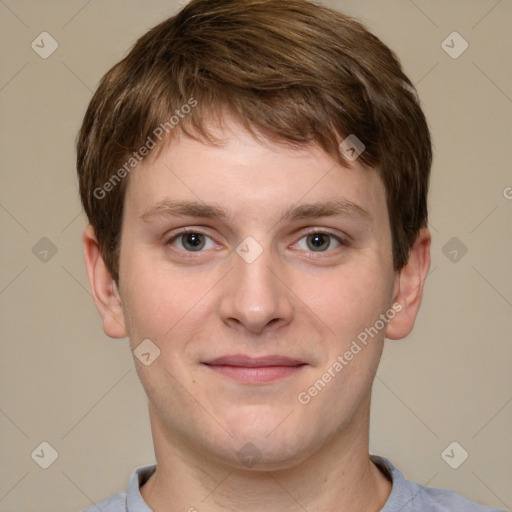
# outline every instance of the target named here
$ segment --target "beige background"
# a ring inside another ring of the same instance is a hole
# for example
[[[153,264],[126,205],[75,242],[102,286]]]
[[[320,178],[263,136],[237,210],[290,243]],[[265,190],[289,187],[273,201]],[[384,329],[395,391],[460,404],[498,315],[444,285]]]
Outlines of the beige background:
[[[139,35],[178,9],[179,1],[74,0],[70,1],[0,0],[0,41],[1,163],[0,218],[2,245],[0,265],[1,365],[0,419],[2,454],[0,481],[0,512],[75,511],[125,489],[133,467],[154,462],[144,391],[138,383],[127,341],[113,341],[104,335],[91,298],[83,262],[80,238],[85,222],[78,199],[74,165],[74,139],[92,92],[105,71],[120,58]],[[433,262],[423,306],[413,334],[403,342],[388,341],[375,385],[371,437],[371,451],[388,457],[411,479],[430,486],[450,488],[482,503],[512,510],[512,428],[511,344],[512,310],[512,184],[510,138],[512,131],[511,0],[331,1],[325,2],[360,18],[398,53],[410,78],[417,84],[434,136],[435,156],[430,200]],[[458,31],[470,46],[457,60],[449,56],[440,45],[451,32]],[[440,454],[454,440],[470,454],[458,469],[450,468]],[[42,31],[48,31],[60,47],[44,60],[30,46]],[[58,459],[45,471],[30,456],[44,440],[58,452]],[[57,252],[41,253],[50,247],[43,237],[50,239]],[[454,236],[458,246],[444,246]],[[468,249],[462,258],[461,243]]]

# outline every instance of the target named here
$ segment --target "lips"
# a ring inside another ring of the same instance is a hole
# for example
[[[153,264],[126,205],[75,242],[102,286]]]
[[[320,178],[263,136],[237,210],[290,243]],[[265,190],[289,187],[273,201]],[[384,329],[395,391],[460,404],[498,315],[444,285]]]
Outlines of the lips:
[[[244,355],[228,355],[206,361],[202,364],[224,376],[245,384],[263,384],[282,379],[290,376],[300,371],[307,364],[302,361],[283,356],[275,355],[260,357],[252,357]]]
[[[229,355],[210,360],[203,364],[218,366],[216,365],[230,366],[254,368],[260,367],[281,366],[291,367],[306,364],[301,361],[282,356],[267,356],[254,358],[249,356],[241,355]]]

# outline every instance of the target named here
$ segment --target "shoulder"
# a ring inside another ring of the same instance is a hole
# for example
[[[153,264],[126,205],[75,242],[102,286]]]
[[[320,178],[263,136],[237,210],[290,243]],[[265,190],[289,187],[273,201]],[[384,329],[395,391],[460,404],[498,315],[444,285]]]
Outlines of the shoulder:
[[[464,510],[466,512],[500,512],[498,509],[478,504],[468,499],[461,495],[451,491],[443,489],[420,486],[425,496],[425,500],[436,506],[431,510],[442,512],[448,512],[460,510]]]
[[[412,500],[415,504],[411,510],[418,510],[415,506],[421,506],[420,510],[427,512],[454,512],[458,511],[471,512],[502,512],[497,509],[476,503],[459,494],[449,490],[438,488],[427,487],[413,482],[406,481],[414,495]]]
[[[146,482],[156,469],[156,464],[136,467],[131,476],[126,493],[121,493],[81,511],[84,512],[152,512],[144,501],[140,493],[140,487]]]
[[[461,511],[468,512],[504,512],[497,509],[481,505],[474,502],[457,493],[444,489],[428,487],[422,485],[405,479],[404,475],[387,459],[375,455],[371,455],[371,460],[392,479],[392,488],[391,493],[384,507],[380,512],[457,512]]]
[[[121,493],[114,496],[106,500],[96,504],[88,508],[83,510],[82,512],[124,512],[127,510],[127,499],[125,493]]]

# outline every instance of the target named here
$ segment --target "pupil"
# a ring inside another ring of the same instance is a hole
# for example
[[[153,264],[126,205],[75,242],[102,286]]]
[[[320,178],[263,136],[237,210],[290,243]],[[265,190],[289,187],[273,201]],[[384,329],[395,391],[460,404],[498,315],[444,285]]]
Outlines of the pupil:
[[[313,247],[314,248],[318,249],[319,247],[321,250],[325,250],[329,247],[329,243],[328,239],[326,244],[325,234],[319,233],[315,233],[317,234],[310,235],[310,237],[309,241]]]
[[[201,239],[201,235],[196,233],[190,233],[185,236],[185,243],[184,245],[195,250],[201,249],[204,245],[204,240]]]

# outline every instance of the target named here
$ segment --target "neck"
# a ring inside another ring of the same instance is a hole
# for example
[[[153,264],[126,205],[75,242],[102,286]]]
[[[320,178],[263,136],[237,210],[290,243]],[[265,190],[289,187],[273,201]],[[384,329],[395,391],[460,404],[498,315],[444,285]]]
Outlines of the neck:
[[[187,446],[185,440],[171,439],[164,429],[155,411],[150,407],[150,414],[157,464],[156,472],[141,489],[141,495],[151,509],[157,512],[216,512],[220,511],[237,512],[241,510],[248,512],[273,511],[290,512],[300,510],[322,510],[326,512],[378,512],[383,508],[391,490],[391,483],[369,459],[368,449],[369,399],[367,407],[362,409],[361,418],[354,418],[353,427],[348,427],[339,432],[328,442],[299,464],[290,468],[270,471],[243,470],[219,463]]]

